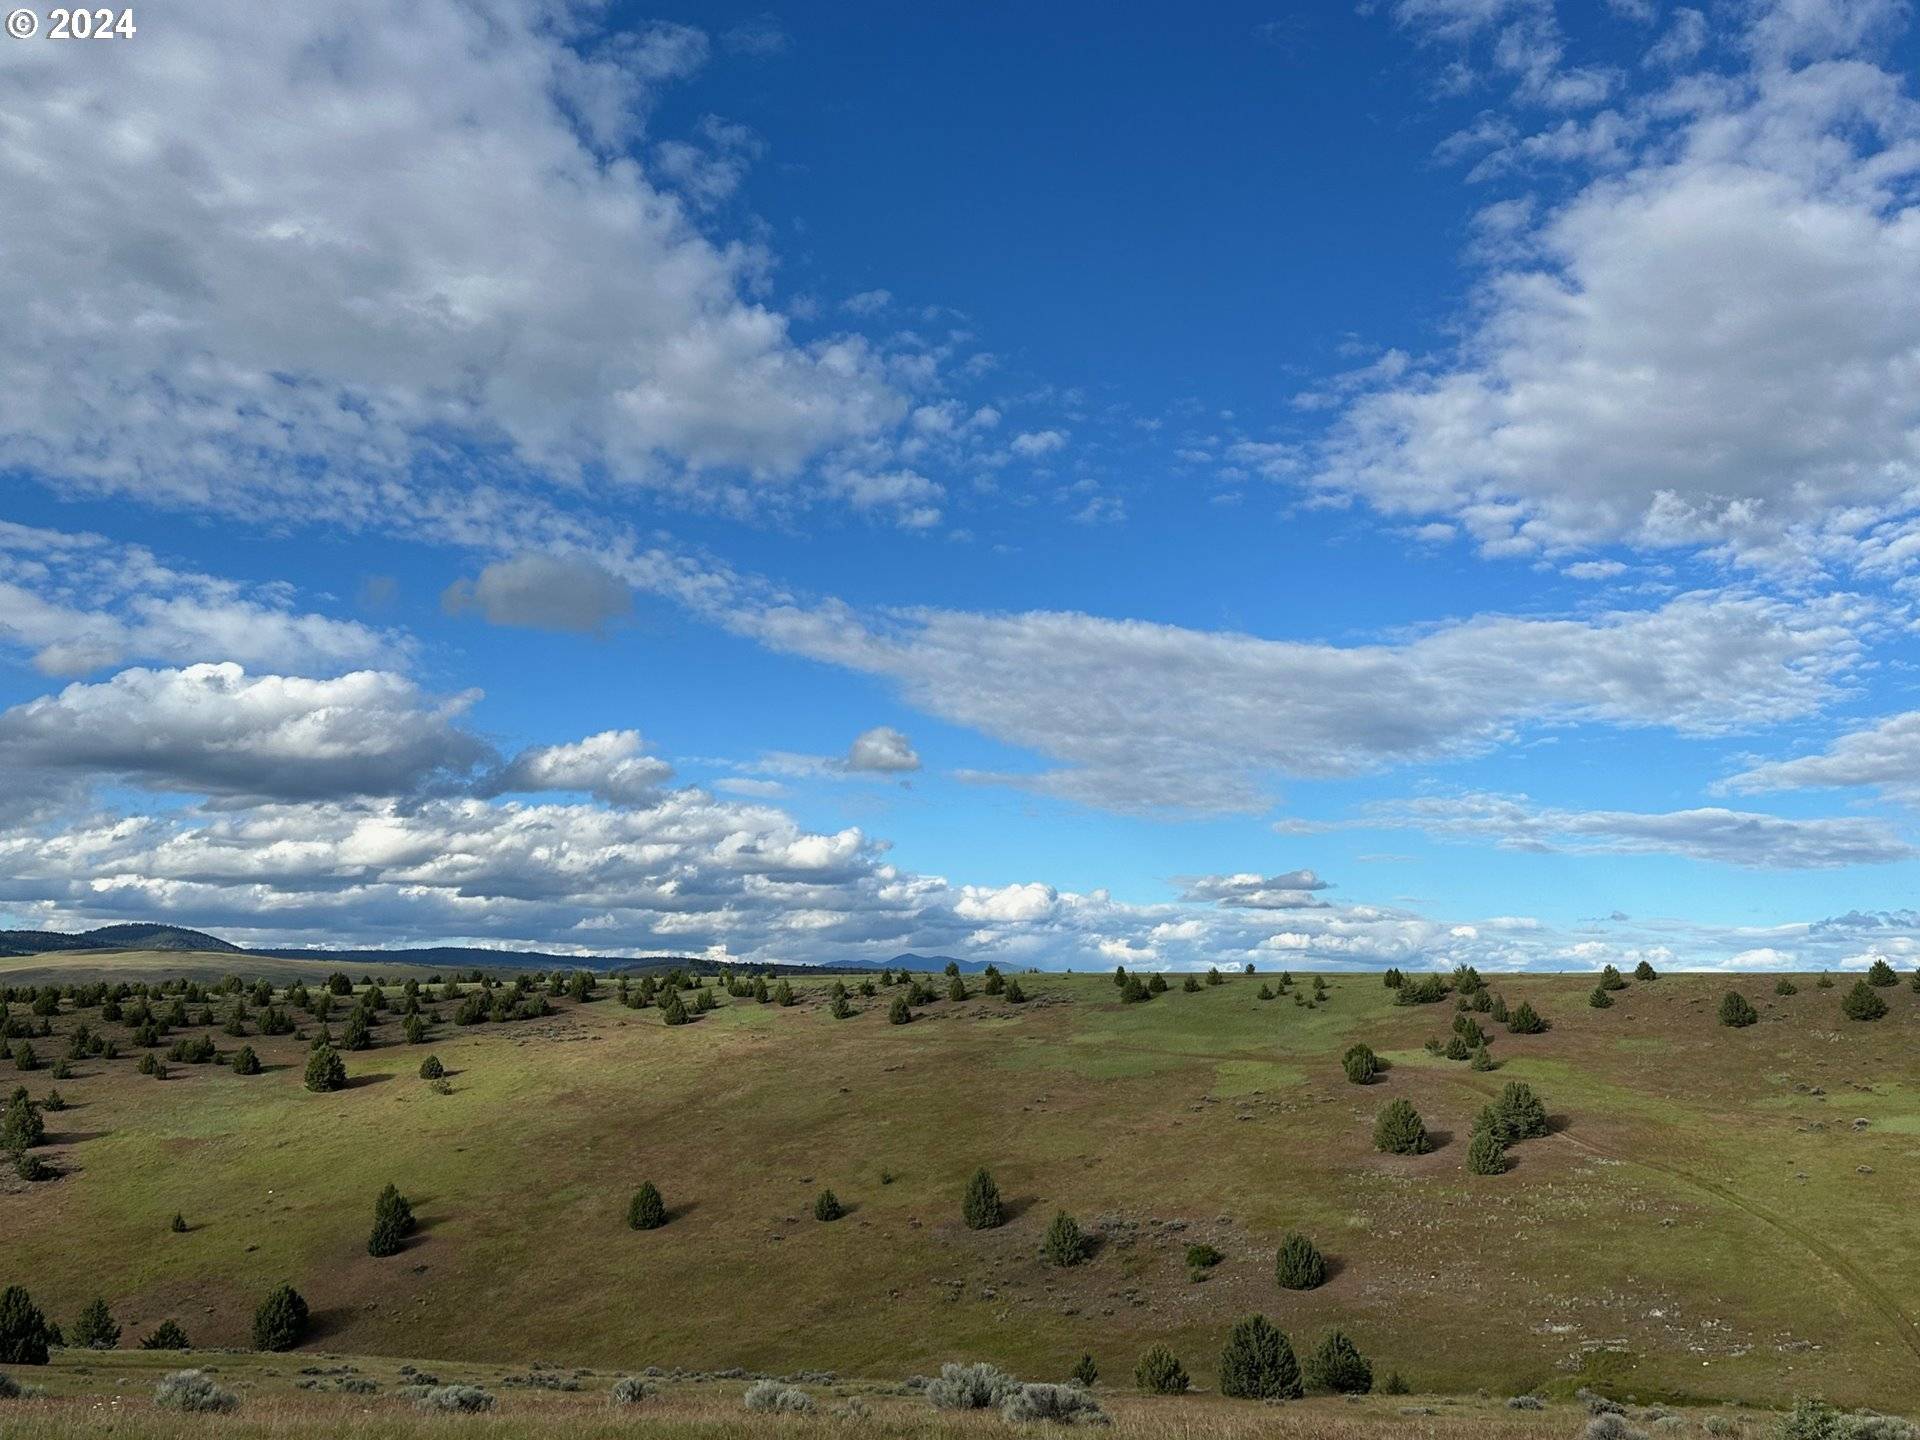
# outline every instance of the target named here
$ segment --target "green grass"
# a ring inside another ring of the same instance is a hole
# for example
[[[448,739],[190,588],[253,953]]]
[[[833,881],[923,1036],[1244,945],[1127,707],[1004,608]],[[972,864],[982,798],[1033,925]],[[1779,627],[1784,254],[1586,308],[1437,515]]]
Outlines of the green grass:
[[[1496,988],[1553,1019],[1551,1033],[1521,1038],[1489,1024],[1501,1069],[1478,1075],[1421,1049],[1451,1025],[1452,1006],[1395,1007],[1375,976],[1335,976],[1325,1005],[1256,1000],[1259,976],[1127,1007],[1100,976],[1020,977],[1034,1002],[936,1002],[908,1027],[885,1023],[886,989],[845,1022],[827,1015],[821,983],[790,1009],[737,1001],[684,1028],[603,999],[535,1023],[439,1029],[424,1048],[400,1045],[391,1019],[376,1050],[347,1056],[355,1087],[326,1097],[301,1089],[301,1040],[248,1038],[273,1069],[250,1080],[215,1067],[177,1067],[164,1083],[136,1076],[131,1054],[59,1084],[76,1108],[49,1117],[61,1180],[0,1190],[0,1283],[19,1278],[64,1323],[102,1292],[133,1337],[172,1315],[201,1343],[243,1345],[253,1303],[282,1278],[309,1296],[325,1349],[482,1362],[833,1371],[892,1380],[958,1358],[992,1359],[1030,1378],[1059,1378],[1084,1350],[1118,1379],[1150,1343],[1169,1343],[1202,1385],[1233,1320],[1263,1311],[1304,1345],[1337,1323],[1374,1361],[1428,1391],[1567,1394],[1590,1378],[1646,1399],[1783,1404],[1798,1392],[1901,1410],[1920,1405],[1911,1277],[1920,1273],[1920,1235],[1906,1214],[1920,1115],[1920,997],[1902,986],[1886,1021],[1856,1026],[1838,1019],[1838,990],[1780,999],[1748,983],[1762,1023],[1736,1032],[1713,1023],[1726,978],[1674,976],[1628,989],[1604,1012],[1585,1005],[1590,976],[1498,977]],[[1559,1130],[1516,1147],[1508,1175],[1474,1178],[1463,1169],[1469,1125],[1477,1107],[1516,1077],[1539,1089]],[[390,1178],[414,1200],[424,1232],[397,1258],[364,1253],[375,1191]],[[1399,1095],[1413,1100],[1441,1147],[1410,1160],[1371,1151],[1373,1111]],[[1272,1282],[1273,1249],[1289,1227],[1312,1234],[1336,1268],[1321,1290],[1284,1293]],[[973,1233],[959,1222],[960,1187],[976,1165],[990,1166],[1014,1214],[1004,1229]],[[1040,1233],[1061,1207],[1102,1240],[1090,1262],[1065,1272],[1041,1261]],[[625,1200],[644,1178],[660,1184],[674,1218],[653,1233],[624,1227]],[[1347,1084],[1338,1054],[1363,1039],[1393,1063],[1372,1087]],[[1227,1256],[1203,1284],[1188,1280],[1183,1251],[1203,1239]],[[428,1049],[454,1070],[451,1095],[436,1095],[414,1075]],[[812,1219],[813,1195],[830,1185],[852,1211],[831,1225]]]

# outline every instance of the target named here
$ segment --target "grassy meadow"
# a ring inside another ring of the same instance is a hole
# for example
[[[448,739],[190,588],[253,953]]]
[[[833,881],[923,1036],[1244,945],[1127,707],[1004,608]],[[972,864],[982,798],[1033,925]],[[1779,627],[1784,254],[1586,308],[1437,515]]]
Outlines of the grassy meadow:
[[[1128,1398],[1136,1357],[1164,1343],[1206,1389],[1231,1323],[1264,1312],[1303,1351],[1331,1325],[1424,1396],[1569,1398],[1578,1387],[1683,1406],[1783,1406],[1800,1394],[1893,1411],[1920,1410],[1920,1231],[1910,1216],[1920,1136],[1920,997],[1902,977],[1877,1023],[1844,1020],[1840,986],[1775,996],[1772,977],[1664,976],[1589,1008],[1593,975],[1487,977],[1511,1006],[1529,1000],[1553,1028],[1532,1036],[1489,1025],[1497,1070],[1480,1073],[1422,1048],[1449,1033],[1453,1004],[1397,1006],[1377,975],[1331,975],[1321,1004],[1257,997],[1274,976],[1241,976],[1124,1005],[1109,975],[1021,976],[1026,1005],[984,995],[926,1005],[910,1025],[887,1023],[888,989],[833,1019],[824,982],[802,984],[793,1007],[736,999],[682,1027],[601,994],[545,1019],[455,1027],[447,1004],[424,1045],[405,1045],[390,1011],[371,1050],[348,1053],[349,1087],[327,1095],[303,1089],[306,1039],[249,1035],[265,1073],[175,1063],[164,1080],[140,1075],[124,1035],[119,1059],[74,1061],[71,1080],[0,1068],[0,1083],[61,1091],[68,1108],[46,1115],[53,1181],[0,1180],[0,1284],[19,1282],[62,1325],[103,1294],[132,1343],[170,1317],[200,1346],[245,1347],[254,1306],[275,1283],[291,1281],[314,1307],[307,1351],[411,1359],[423,1367],[813,1371],[888,1383],[965,1358],[1056,1381],[1086,1352],[1121,1399],[1116,1430],[1230,1432],[1244,1414],[1265,1435],[1341,1435],[1410,1401],[1318,1399],[1282,1412],[1209,1398]],[[65,1351],[32,1379],[53,1396],[0,1414],[10,1436],[92,1433],[99,1416],[71,1397],[108,1391],[159,1357]],[[1514,1145],[1506,1174],[1470,1175],[1464,1163],[1474,1112],[1516,1078],[1545,1099],[1553,1133]],[[426,1423],[339,1400],[348,1420],[313,1419],[314,1395],[287,1389],[276,1408],[221,1422],[237,1431],[385,1435]],[[375,1259],[365,1249],[376,1191],[391,1180],[413,1201],[421,1229],[398,1256]],[[1437,1145],[1424,1156],[1380,1155],[1371,1144],[1375,1110],[1395,1097],[1416,1105]],[[1288,1229],[1311,1236],[1332,1265],[1326,1285],[1299,1293],[1275,1285],[1274,1250]],[[1420,1434],[1568,1434],[1497,1406],[1421,1418]],[[1010,1216],[1001,1229],[966,1229],[961,1189],[981,1164],[994,1173]],[[1089,1259],[1065,1270],[1042,1259],[1042,1232],[1064,1208],[1095,1238]],[[689,1393],[660,1410],[689,1435],[741,1426],[739,1407]],[[626,1227],[627,1198],[646,1179],[664,1192],[670,1223],[649,1232]],[[297,1355],[209,1357],[268,1387],[306,1361]],[[192,973],[173,955],[88,960],[133,980]],[[1361,1040],[1391,1063],[1371,1086],[1348,1083],[1339,1056]],[[1724,1029],[1715,1010],[1730,986],[1754,1002],[1760,1023]],[[37,1051],[51,1060],[81,1013],[64,1007]],[[1225,1256],[1195,1279],[1184,1252],[1201,1241]],[[822,1224],[812,1203],[829,1186],[850,1213]],[[444,1094],[417,1077],[429,1051],[448,1067]],[[608,1424],[603,1404],[567,1421],[585,1434]],[[519,1434],[511,1408],[468,1424]],[[933,1433],[923,1404],[899,1433]]]

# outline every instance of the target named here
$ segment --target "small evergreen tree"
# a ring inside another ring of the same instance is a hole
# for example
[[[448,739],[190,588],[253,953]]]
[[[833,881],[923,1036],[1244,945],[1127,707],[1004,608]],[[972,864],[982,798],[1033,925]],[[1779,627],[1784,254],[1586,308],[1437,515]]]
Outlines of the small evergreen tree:
[[[987,1170],[983,1167],[976,1170],[967,1183],[963,1199],[963,1217],[968,1228],[979,1230],[999,1227],[1004,1221],[1004,1210],[996,1184]]]
[[[797,1002],[797,997],[791,985],[786,979],[782,978],[774,988],[772,992],[774,1003],[783,1007],[793,1006]]]
[[[1327,1266],[1324,1258],[1311,1241],[1296,1232],[1288,1231],[1276,1255],[1276,1279],[1280,1287],[1291,1290],[1306,1290],[1316,1288],[1327,1279]]]
[[[1831,975],[1823,971],[1816,981],[1817,987],[1821,989],[1831,989],[1835,985]]]
[[[48,1363],[48,1350],[54,1339],[54,1332],[25,1289],[17,1285],[9,1285],[0,1295],[0,1364],[41,1365]]]
[[[844,1207],[832,1190],[828,1188],[821,1191],[814,1204],[814,1216],[818,1222],[831,1222],[843,1217],[846,1212]]]
[[[298,1345],[304,1337],[309,1323],[309,1307],[303,1297],[288,1284],[283,1283],[270,1292],[256,1311],[252,1329],[253,1349],[260,1351],[288,1351]]]
[[[438,1080],[444,1078],[446,1072],[443,1064],[436,1055],[429,1055],[422,1062],[419,1068],[419,1077],[428,1080]]]
[[[1384,987],[1390,989],[1399,989],[1404,983],[1404,974],[1396,967],[1389,967],[1384,973],[1382,978]]]
[[[1005,998],[1009,1004],[1024,1004],[1028,998],[1016,978],[1008,981]],[[1163,983],[1161,989],[1165,988]]]
[[[139,1349],[151,1351],[184,1351],[192,1348],[186,1332],[173,1319],[167,1319],[140,1341]]]
[[[1188,972],[1183,981],[1182,988],[1185,993],[1198,993],[1201,988],[1200,983],[1196,975]]]
[[[1875,1021],[1889,1013],[1887,1003],[1875,990],[1867,980],[1859,980],[1843,998],[1841,1008],[1847,1018],[1858,1021]]]
[[[1149,978],[1147,985],[1149,993],[1155,995],[1165,993],[1169,988],[1168,983],[1164,974],[1156,971]],[[1920,981],[1920,973],[1916,973],[1916,979]]]
[[[385,1257],[400,1253],[405,1237],[416,1228],[416,1221],[410,1204],[390,1181],[376,1198],[373,1227],[367,1245],[368,1253],[375,1257]]]
[[[836,1019],[846,1019],[855,1014],[844,992],[832,997],[829,1008],[830,1015]]]
[[[1150,1394],[1181,1394],[1188,1389],[1190,1382],[1187,1374],[1176,1357],[1166,1347],[1156,1345],[1147,1351],[1136,1364],[1135,1381],[1139,1389]]]
[[[1634,972],[1635,979],[1642,981],[1651,981],[1657,978],[1657,973],[1652,965],[1644,958],[1637,963]]]
[[[169,1229],[174,1233],[187,1233],[189,1228],[182,1213],[176,1212],[170,1223]]]
[[[1470,1058],[1472,1051],[1462,1035],[1455,1033],[1449,1037],[1442,1052],[1447,1059],[1455,1061],[1464,1061]]]
[[[653,1182],[647,1181],[635,1192],[630,1201],[627,1218],[630,1228],[641,1230],[659,1228],[665,1224],[668,1218],[662,1195]]]
[[[1210,966],[1205,983],[1209,986],[1217,986],[1224,983],[1224,978],[1216,966]]]
[[[1628,983],[1620,974],[1615,966],[1609,963],[1603,967],[1598,984],[1601,989],[1608,991],[1615,991],[1627,988]]]
[[[1087,1254],[1088,1240],[1075,1220],[1064,1210],[1059,1210],[1050,1224],[1043,1240],[1043,1253],[1049,1262],[1058,1267],[1068,1267],[1078,1264]]]
[[[1150,999],[1150,992],[1137,975],[1129,975],[1121,988],[1120,997],[1124,1003],[1141,1003]]]
[[[1774,991],[1776,995],[1785,997],[1794,995],[1798,993],[1797,987],[1791,979],[1783,976],[1775,982]]]
[[[1097,1364],[1091,1354],[1083,1354],[1069,1373],[1069,1379],[1074,1383],[1089,1388],[1096,1382],[1099,1373]]]
[[[1377,1055],[1365,1044],[1356,1043],[1345,1051],[1342,1058],[1342,1064],[1347,1080],[1356,1085],[1368,1085],[1378,1073],[1379,1063]]]
[[[257,1054],[250,1045],[243,1045],[234,1054],[231,1060],[231,1067],[235,1074],[246,1076],[259,1075],[263,1069]]]
[[[1422,1120],[1414,1106],[1406,1098],[1391,1100],[1378,1112],[1374,1129],[1374,1142],[1376,1149],[1384,1153],[1415,1155],[1424,1153],[1430,1146]]]
[[[1755,1024],[1758,1019],[1757,1013],[1749,1001],[1738,991],[1728,991],[1724,997],[1718,1011],[1719,1024],[1731,1028],[1743,1028]]]
[[[1503,1174],[1507,1167],[1506,1147],[1499,1135],[1492,1128],[1476,1130],[1469,1145],[1467,1155],[1467,1168],[1470,1173],[1481,1175]]]
[[[344,1089],[347,1078],[345,1065],[338,1053],[330,1045],[322,1044],[310,1053],[305,1073],[305,1089],[315,1093],[326,1093]]]
[[[1610,1008],[1614,1003],[1610,995],[1605,987],[1597,985],[1590,994],[1588,1003],[1592,1007],[1598,1009]]]
[[[890,1002],[888,1014],[889,1023],[896,1025],[908,1024],[914,1017],[905,995],[896,994]]]
[[[1866,977],[1867,983],[1875,987],[1891,987],[1898,983],[1897,974],[1884,958],[1876,957],[1869,969]]]
[[[1302,1375],[1298,1360],[1288,1338],[1262,1315],[1251,1315],[1236,1324],[1222,1350],[1219,1365],[1219,1392],[1226,1397],[1268,1400],[1301,1398],[1304,1393]]]
[[[1483,1043],[1474,1052],[1469,1065],[1469,1069],[1475,1072],[1488,1072],[1497,1068],[1496,1063],[1493,1059],[1487,1046]]]
[[[951,1001],[964,1001],[970,998],[969,993],[963,978],[957,973],[951,977],[947,989],[947,998]],[[1137,981],[1133,983],[1137,986]]]
[[[668,1026],[684,1025],[691,1022],[692,1017],[681,996],[681,992],[677,988],[668,990],[659,1006],[663,1023]]]
[[[1547,1022],[1537,1014],[1529,1002],[1523,1002],[1512,1011],[1506,1022],[1509,1033],[1520,1034],[1534,1034],[1546,1032],[1548,1026]]]
[[[81,1312],[75,1323],[71,1344],[77,1348],[108,1350],[117,1348],[122,1329],[114,1320],[106,1300],[97,1296]]]
[[[1306,1381],[1315,1388],[1343,1394],[1364,1394],[1372,1389],[1372,1367],[1349,1338],[1341,1330],[1333,1329],[1325,1333],[1307,1358],[1305,1366]]]

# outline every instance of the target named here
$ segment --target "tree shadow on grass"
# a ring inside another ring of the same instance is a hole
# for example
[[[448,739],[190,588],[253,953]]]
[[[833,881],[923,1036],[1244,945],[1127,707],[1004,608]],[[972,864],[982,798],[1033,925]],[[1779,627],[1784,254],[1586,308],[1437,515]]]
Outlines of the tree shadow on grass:
[[[343,1088],[351,1090],[382,1083],[394,1078],[391,1072],[378,1072],[369,1074],[350,1075],[347,1079]]]
[[[1447,1129],[1429,1128],[1426,1133],[1428,1142],[1427,1153],[1433,1153],[1444,1149],[1453,1142],[1456,1137],[1455,1132]]]
[[[104,1130],[91,1130],[49,1131],[45,1142],[50,1146],[65,1146],[76,1145],[111,1135],[114,1131]]]
[[[1004,1225],[1020,1218],[1040,1202],[1037,1196],[1022,1196],[1020,1197],[1003,1197],[1001,1206]]]

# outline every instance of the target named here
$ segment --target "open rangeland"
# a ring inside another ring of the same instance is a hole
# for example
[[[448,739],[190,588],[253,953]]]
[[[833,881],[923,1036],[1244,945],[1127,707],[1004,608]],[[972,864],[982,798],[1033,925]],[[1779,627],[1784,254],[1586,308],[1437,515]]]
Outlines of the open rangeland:
[[[225,1423],[267,1434],[398,1434],[417,1422],[373,1399],[282,1390],[316,1352],[392,1357],[488,1383],[539,1362],[596,1371],[819,1372],[889,1384],[957,1360],[991,1361],[1028,1380],[1062,1380],[1083,1354],[1124,1397],[1142,1351],[1165,1344],[1206,1390],[1233,1322],[1262,1312],[1304,1352],[1337,1325],[1385,1376],[1472,1410],[1385,1395],[1279,1411],[1206,1397],[1125,1399],[1110,1408],[1121,1431],[1186,1430],[1204,1408],[1209,1433],[1332,1435],[1429,1404],[1419,1434],[1568,1434],[1574,1425],[1472,1399],[1591,1390],[1684,1407],[1784,1406],[1799,1394],[1897,1412],[1920,1408],[1920,1232],[1910,1213],[1920,1129],[1920,997],[1903,976],[1876,1022],[1845,1019],[1840,1001],[1855,977],[1775,995],[1775,977],[1671,975],[1632,983],[1593,1009],[1593,975],[1487,977],[1507,1008],[1529,1002],[1552,1028],[1526,1036],[1475,1012],[1498,1068],[1480,1071],[1425,1048],[1452,1033],[1456,999],[1404,1006],[1376,973],[1328,975],[1322,1000],[1302,972],[1271,1000],[1278,974],[1242,975],[1125,1004],[1110,975],[1019,975],[1026,1004],[982,993],[915,1006],[911,1024],[889,1024],[890,986],[834,1018],[825,980],[798,984],[792,1006],[717,993],[719,1007],[682,1026],[620,1003],[609,980],[585,1003],[558,997],[548,1018],[456,1026],[457,1002],[432,999],[425,1043],[404,1044],[395,1000],[333,1094],[303,1087],[312,1017],[299,1035],[235,1037],[192,1023],[169,1034],[255,1047],[264,1073],[170,1062],[165,1079],[139,1073],[132,1035],[67,1000],[33,1047],[50,1064],[82,1022],[117,1039],[120,1056],[0,1076],[66,1102],[45,1117],[50,1181],[0,1180],[0,1283],[19,1283],[64,1327],[97,1295],[108,1301],[128,1346],[170,1317],[200,1346],[246,1347],[254,1308],[275,1284],[292,1282],[313,1307],[302,1354],[200,1357],[278,1397]],[[90,1431],[114,1394],[138,1405],[158,1357],[59,1351],[46,1370],[12,1370],[53,1397],[0,1415],[10,1435]],[[1475,1112],[1516,1079],[1544,1099],[1551,1133],[1513,1144],[1505,1174],[1475,1175],[1465,1165]],[[672,1388],[659,1411],[689,1433],[739,1424],[743,1411],[708,1385]],[[375,1194],[391,1180],[411,1199],[420,1227],[396,1256],[367,1253]],[[1372,1143],[1376,1112],[1395,1098],[1413,1102],[1434,1144],[1427,1154],[1384,1155]],[[1331,1273],[1310,1291],[1277,1286],[1274,1252],[1288,1230],[1313,1239]],[[981,1165],[997,1179],[1007,1222],[976,1231],[962,1222],[962,1189]],[[1092,1238],[1082,1264],[1050,1265],[1041,1239],[1062,1209]],[[645,1180],[663,1191],[667,1224],[630,1229],[627,1202]],[[1361,1041],[1388,1063],[1371,1085],[1349,1083],[1340,1056]],[[1731,1029],[1716,1018],[1729,988],[1752,1001],[1759,1023]],[[515,1391],[485,1426],[519,1434],[516,1407],[552,1400]],[[606,1426],[604,1405],[565,1414],[582,1433]],[[831,1187],[847,1213],[818,1221],[814,1201]],[[446,1065],[440,1086],[418,1077],[429,1052]],[[147,959],[124,975],[153,983],[166,968]],[[1191,1267],[1196,1243],[1223,1258]]]

